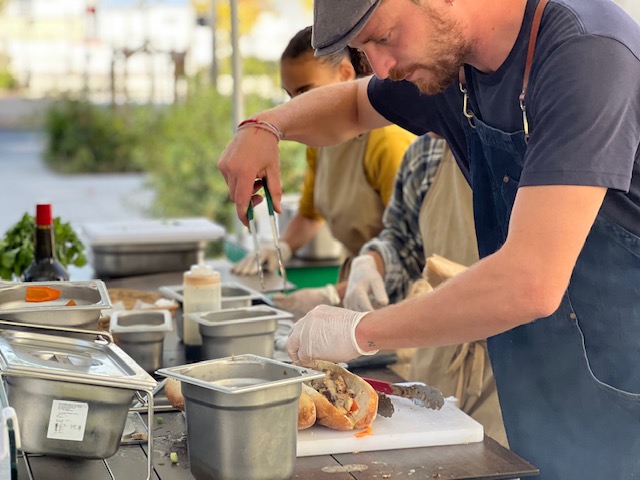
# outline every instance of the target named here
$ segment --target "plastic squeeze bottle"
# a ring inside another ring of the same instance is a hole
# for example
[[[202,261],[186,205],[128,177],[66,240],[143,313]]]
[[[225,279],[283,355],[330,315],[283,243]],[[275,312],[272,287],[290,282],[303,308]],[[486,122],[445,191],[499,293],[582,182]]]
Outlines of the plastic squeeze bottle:
[[[203,264],[192,265],[190,270],[184,273],[183,277],[183,341],[185,345],[196,346],[202,344],[202,340],[199,330],[199,324],[188,318],[184,314],[190,313],[216,311],[221,309],[221,287],[220,274],[209,265]]]

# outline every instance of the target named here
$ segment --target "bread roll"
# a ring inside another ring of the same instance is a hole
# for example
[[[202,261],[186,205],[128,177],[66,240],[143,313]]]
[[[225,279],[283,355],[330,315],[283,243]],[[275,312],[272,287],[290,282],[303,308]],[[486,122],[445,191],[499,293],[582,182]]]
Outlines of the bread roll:
[[[303,384],[298,406],[298,429],[300,430],[308,428],[314,424],[316,420],[316,407],[310,393],[314,391],[312,388]],[[181,391],[181,382],[170,377],[165,384],[165,393],[171,405],[179,410],[184,411],[184,398]]]
[[[433,255],[428,257],[426,263],[426,277],[431,286],[435,288],[445,281],[468,269],[468,267],[465,266],[438,255]]]
[[[175,408],[179,410],[184,411],[184,398],[182,394],[181,387],[181,382],[172,378],[168,378],[164,388],[165,394],[171,405]]]
[[[312,368],[325,373],[325,377],[310,381],[309,385],[314,388],[310,392],[316,407],[316,422],[327,427],[338,430],[364,429],[370,426],[376,417],[378,404],[378,396],[374,389],[365,381],[356,375],[333,363],[327,361],[317,360]]]
[[[316,423],[316,407],[312,398],[313,390],[312,388],[302,383],[302,392],[299,398],[298,415],[298,430],[302,430],[310,427]]]

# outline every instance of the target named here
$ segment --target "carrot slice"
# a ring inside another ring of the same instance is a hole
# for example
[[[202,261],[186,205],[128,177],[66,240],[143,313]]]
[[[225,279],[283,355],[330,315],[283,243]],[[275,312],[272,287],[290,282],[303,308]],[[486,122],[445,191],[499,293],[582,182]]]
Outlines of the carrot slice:
[[[374,432],[373,431],[371,427],[367,427],[367,428],[353,435],[358,438],[359,438],[370,435]]]
[[[350,409],[350,413],[353,413],[358,411],[359,409],[359,407],[355,399],[353,399],[352,404]]]
[[[68,301],[65,305],[66,306],[77,306],[76,302],[72,299]]]
[[[55,300],[60,297],[62,291],[50,287],[42,286],[28,286],[26,289],[25,298],[26,302],[42,302]]]

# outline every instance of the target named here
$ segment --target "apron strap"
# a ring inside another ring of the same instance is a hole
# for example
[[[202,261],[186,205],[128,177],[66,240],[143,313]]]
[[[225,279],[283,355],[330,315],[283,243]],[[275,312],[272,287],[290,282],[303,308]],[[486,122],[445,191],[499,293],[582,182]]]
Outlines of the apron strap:
[[[523,113],[523,125],[525,141],[528,141],[529,135],[529,128],[527,116],[526,117],[525,97],[530,75],[537,38],[541,22],[543,11],[550,0],[540,0],[537,6],[532,23],[523,78],[523,85],[521,93],[519,97],[520,107]],[[463,113],[472,128],[475,128],[474,115],[468,106],[468,92],[465,85],[466,81],[463,65],[459,71],[459,88],[464,97],[463,104]]]
[[[536,8],[531,28],[526,60],[522,91],[519,97],[520,107],[523,113],[523,122],[525,138],[525,141],[528,141],[529,135],[529,129],[528,120],[526,115],[525,98],[526,92],[528,85],[535,48],[540,25],[543,12],[549,0],[540,0]]]

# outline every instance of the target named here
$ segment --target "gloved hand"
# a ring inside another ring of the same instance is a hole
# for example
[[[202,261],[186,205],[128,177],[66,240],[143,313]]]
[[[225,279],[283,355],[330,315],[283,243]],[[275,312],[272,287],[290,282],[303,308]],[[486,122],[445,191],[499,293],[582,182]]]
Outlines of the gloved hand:
[[[239,275],[254,275],[258,274],[258,268],[256,260],[255,252],[251,251],[231,268],[232,273]],[[269,272],[272,272],[278,269],[278,259],[276,249],[274,245],[265,245],[260,247],[259,253],[260,259],[260,263],[263,269]],[[291,247],[284,241],[280,241],[280,247],[283,263],[290,259],[292,255]]]
[[[329,284],[324,287],[301,289],[287,295],[279,293],[274,295],[273,300],[277,307],[292,313],[296,319],[301,318],[318,305],[327,305],[334,306],[340,304],[340,298],[337,290],[334,285]]]
[[[389,299],[385,288],[384,281],[377,269],[375,261],[373,257],[369,255],[360,255],[355,258],[351,264],[347,287],[343,303],[344,307],[358,311],[370,311],[389,304]]]
[[[369,312],[357,312],[345,309],[323,305],[320,305],[312,310],[295,324],[289,336],[286,346],[288,353],[295,364],[310,366],[315,359],[321,359],[335,362],[346,361],[361,355],[373,355],[379,351],[363,351],[358,345],[355,338],[355,330],[360,321]]]

